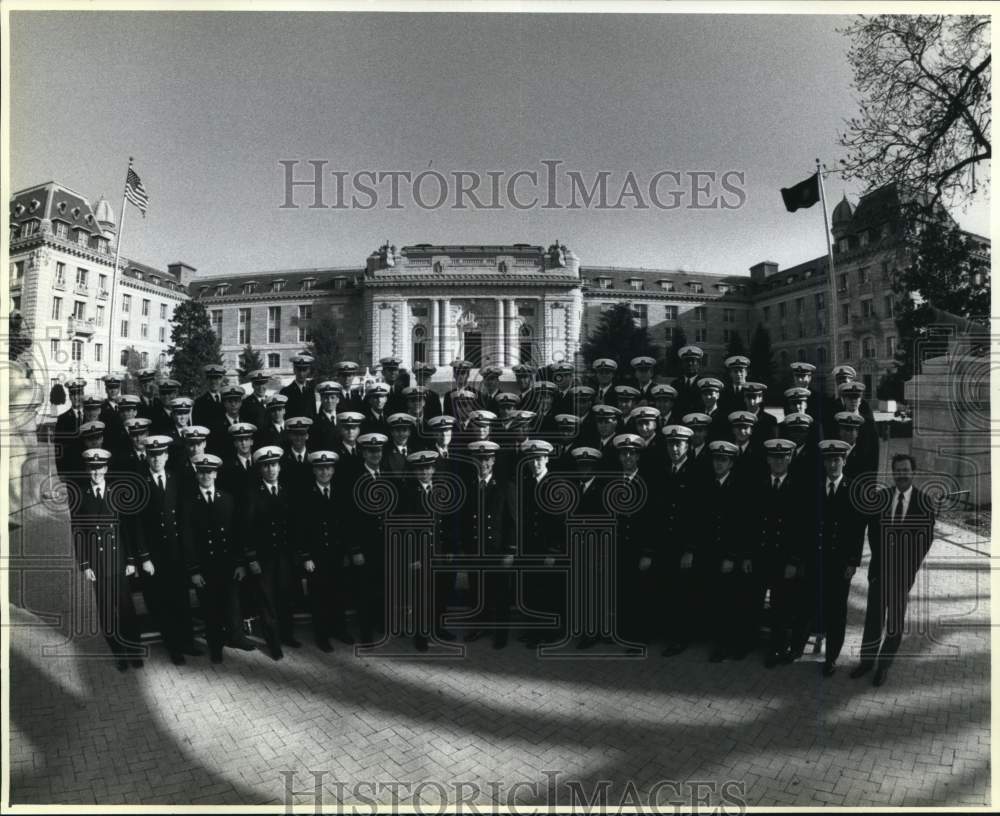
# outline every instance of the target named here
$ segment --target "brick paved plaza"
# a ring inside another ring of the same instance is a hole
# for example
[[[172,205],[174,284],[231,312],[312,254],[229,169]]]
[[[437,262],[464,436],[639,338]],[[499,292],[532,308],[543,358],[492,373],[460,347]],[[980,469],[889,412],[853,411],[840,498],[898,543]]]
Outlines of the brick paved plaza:
[[[600,780],[611,780],[607,802],[617,804],[631,779],[639,803],[658,790],[660,804],[701,801],[775,805],[980,805],[989,803],[988,541],[941,523],[910,609],[910,622],[929,622],[930,635],[910,633],[892,673],[883,688],[847,677],[859,645],[864,599],[863,570],[854,579],[848,640],[838,675],[824,681],[812,656],[790,666],[766,670],[758,653],[741,662],[708,663],[705,646],[665,660],[656,649],[647,659],[541,660],[517,641],[496,653],[487,638],[470,645],[467,658],[441,660],[414,652],[409,659],[358,658],[345,645],[326,656],[308,644],[276,663],[262,653],[227,652],[223,665],[192,657],[186,667],[174,667],[158,645],[142,670],[118,674],[109,660],[82,657],[87,650],[105,656],[104,642],[65,642],[61,631],[21,608],[11,608],[11,787],[13,803],[284,805],[286,785],[298,793],[291,801],[312,804],[318,772],[325,804],[372,799],[391,805],[395,781],[402,801],[420,781],[467,781],[463,796],[480,804],[572,804],[570,781],[590,800]],[[65,521],[51,517],[39,532],[51,538],[65,533]],[[426,784],[419,792],[426,803],[439,800],[441,789]]]

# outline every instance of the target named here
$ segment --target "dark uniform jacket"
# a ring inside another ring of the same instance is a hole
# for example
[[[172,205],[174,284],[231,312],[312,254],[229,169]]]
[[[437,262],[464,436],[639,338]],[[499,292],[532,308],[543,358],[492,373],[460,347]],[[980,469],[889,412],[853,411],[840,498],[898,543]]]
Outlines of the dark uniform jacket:
[[[88,482],[71,517],[76,555],[81,571],[90,568],[101,578],[113,574],[119,574],[124,582],[124,567],[129,564],[134,564],[134,560],[129,554],[120,529],[118,514],[109,502],[108,493],[115,488],[111,481],[106,478],[101,498],[95,495],[93,483]]]
[[[218,401],[215,400],[210,392],[205,392],[194,400],[192,411],[192,424],[204,426],[210,430],[218,425],[225,412],[220,394],[216,394]]]
[[[703,376],[699,374],[692,377],[689,384],[685,376],[677,377],[672,383],[673,388],[677,391],[677,398],[675,402],[674,411],[680,418],[689,413],[702,411],[702,405],[701,393],[696,383]]]
[[[459,531],[461,550],[466,555],[501,556],[515,553],[515,525],[513,485],[508,481],[501,481],[494,472],[484,488],[477,473],[468,483],[466,499],[460,510]]]
[[[251,394],[242,401],[239,414],[241,422],[247,422],[253,424],[259,429],[267,422],[267,411],[263,402],[255,394]]]
[[[223,465],[217,478],[217,485],[233,497],[238,507],[244,507],[247,492],[251,489],[257,476],[257,470],[252,461],[252,457],[247,458],[246,467],[240,460],[235,451],[231,450],[228,456],[223,458]]]
[[[769,565],[774,569],[783,572],[784,566],[790,564],[800,568],[808,556],[807,545],[811,534],[810,524],[812,520],[810,511],[812,496],[807,488],[816,483],[812,480],[801,481],[789,473],[784,476],[778,489],[773,488],[772,474],[768,473],[756,480],[750,488],[753,497],[749,506],[756,526],[747,531],[755,546],[750,555],[754,562],[754,570]]]
[[[315,418],[316,414],[316,398],[313,384],[311,382],[300,388],[297,382],[293,382],[281,389],[280,393],[288,398],[285,415],[286,418],[302,417]]]
[[[696,544],[694,548],[696,563],[700,561],[703,568],[716,572],[723,560],[731,560],[736,564],[745,557],[750,557],[752,550],[747,546],[752,537],[746,535],[747,514],[746,507],[746,494],[741,480],[734,467],[721,485],[714,473],[700,487],[699,493],[700,497],[698,524],[699,534],[692,539]]]
[[[812,558],[814,570],[821,562],[824,570],[832,575],[844,570],[848,565],[856,567],[860,565],[862,557],[865,521],[852,498],[852,481],[844,475],[833,499],[827,497],[827,479],[825,474],[814,487],[818,494],[812,504],[813,516],[810,520],[813,532],[814,550]]]
[[[316,416],[310,430],[308,446],[310,450],[324,450],[333,451],[341,439],[340,428],[337,422],[335,413],[332,419],[321,410]]]
[[[147,469],[145,475],[149,499],[140,512],[135,556],[137,561],[151,560],[155,568],[184,567],[184,555],[181,545],[181,507],[178,480],[166,471],[160,476],[164,481],[164,490],[158,487],[153,474]]]
[[[313,560],[319,569],[335,569],[340,568],[345,549],[344,503],[351,499],[340,494],[339,479],[335,478],[330,485],[330,498],[325,498],[315,480],[293,499],[293,528],[298,559],[302,562]]]
[[[60,475],[69,471],[68,465],[77,461],[79,452],[81,448],[81,442],[78,435],[84,409],[80,409],[80,417],[79,420],[74,409],[71,408],[59,415],[55,424],[55,430],[54,441],[57,446],[58,453],[56,459],[57,471]]]
[[[457,545],[456,515],[457,508],[453,510],[436,506],[438,502],[447,505],[447,501],[443,497],[441,488],[437,486],[436,475],[431,483],[430,496],[415,478],[401,482],[394,480],[399,487],[400,495],[399,507],[403,514],[414,519],[415,523],[432,524],[432,551],[433,555],[455,554]],[[435,496],[435,490],[439,491]]]
[[[200,488],[196,487],[192,492],[182,493],[182,524],[185,559],[189,573],[194,574],[216,573],[222,577],[244,563],[243,553],[234,528],[236,515],[234,501],[228,493],[215,489],[213,503],[207,503]],[[206,589],[214,591],[210,584]]]
[[[521,481],[516,510],[520,526],[520,552],[525,555],[555,555],[565,551],[565,534],[560,515],[553,511],[549,492],[553,487],[552,483],[556,478],[565,481],[565,476],[558,477],[547,471],[545,476],[539,481],[530,473]]]
[[[247,495],[247,500],[240,510],[246,514],[246,525],[243,543],[246,561],[265,562],[284,555],[290,555],[292,522],[290,490],[282,485],[276,485],[277,495],[272,494],[272,487],[259,478]]]
[[[280,483],[293,494],[297,494],[307,486],[310,481],[314,481],[313,469],[308,460],[308,451],[302,453],[302,462],[298,461],[297,455],[290,447],[286,447],[281,460]]]
[[[671,560],[667,565],[654,563],[654,567],[675,566],[680,555],[693,549],[692,539],[697,534],[693,522],[699,505],[698,498],[695,494],[698,476],[697,466],[688,455],[675,474],[673,464],[667,459],[654,483],[654,495],[648,499],[648,513],[654,537],[653,541],[647,544],[647,549],[657,555],[669,554]]]
[[[385,500],[389,491],[398,491],[400,487],[399,480],[390,478],[380,472],[378,480],[374,479],[370,471],[362,464],[349,487],[346,483],[344,487],[350,489],[350,522],[347,528],[350,532],[347,542],[348,552],[352,555],[359,553],[364,554],[366,566],[378,568],[384,563],[386,540],[386,525],[393,502]]]

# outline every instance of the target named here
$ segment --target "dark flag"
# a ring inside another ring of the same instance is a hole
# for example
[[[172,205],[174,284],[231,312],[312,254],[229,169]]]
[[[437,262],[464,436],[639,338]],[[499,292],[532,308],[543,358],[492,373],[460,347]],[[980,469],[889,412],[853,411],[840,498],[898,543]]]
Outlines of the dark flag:
[[[819,201],[819,177],[817,172],[805,180],[789,188],[782,188],[781,193],[786,210],[793,213],[798,209],[811,207]]]

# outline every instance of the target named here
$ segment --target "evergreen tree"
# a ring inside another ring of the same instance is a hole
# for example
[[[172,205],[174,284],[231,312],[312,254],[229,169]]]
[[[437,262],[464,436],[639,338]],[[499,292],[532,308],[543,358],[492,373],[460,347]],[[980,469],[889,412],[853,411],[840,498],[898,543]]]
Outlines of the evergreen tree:
[[[738,355],[749,356],[740,332],[736,330],[731,330],[725,358]]]
[[[313,375],[316,382],[334,379],[334,367],[340,360],[340,352],[337,337],[337,323],[332,317],[323,317],[314,321],[311,327],[311,340],[307,349],[308,353],[314,357],[313,370]]]
[[[259,351],[255,349],[248,343],[240,353],[238,367],[239,379],[240,383],[248,382],[250,373],[264,368],[264,362]]]
[[[750,381],[762,383],[768,387],[768,402],[781,403],[780,397],[775,401],[775,397],[782,388],[784,372],[777,372],[774,361],[770,335],[765,326],[759,323],[752,337],[749,356],[751,361],[748,377]]]
[[[212,363],[221,364],[222,360],[219,339],[212,330],[209,317],[204,305],[198,301],[189,300],[178,305],[174,312],[171,334],[171,345],[167,350],[171,368],[171,377],[180,383],[180,394],[193,395],[202,390],[204,382],[202,366]]]
[[[596,359],[605,358],[613,359],[618,363],[620,372],[630,368],[630,360],[638,356],[648,356],[660,360],[660,351],[651,341],[647,328],[637,327],[630,304],[620,302],[602,315],[600,322],[582,346],[582,354],[585,365],[589,368]]]
[[[664,373],[670,377],[675,378],[681,375],[682,371],[681,361],[679,355],[680,349],[687,345],[687,341],[686,336],[682,328],[676,327],[673,333],[670,347],[667,354],[664,366]]]

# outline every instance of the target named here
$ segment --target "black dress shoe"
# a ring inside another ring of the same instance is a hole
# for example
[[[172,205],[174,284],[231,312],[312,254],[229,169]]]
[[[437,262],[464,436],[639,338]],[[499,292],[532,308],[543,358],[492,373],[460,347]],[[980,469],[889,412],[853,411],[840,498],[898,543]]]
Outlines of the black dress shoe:
[[[317,639],[316,644],[317,648],[321,651],[325,653],[329,653],[334,651],[334,648],[328,639]]]
[[[180,666],[186,664],[186,660],[183,654],[178,652],[174,652],[170,654],[170,658],[173,665]]]
[[[205,655],[205,651],[195,644],[193,643],[181,649],[182,654],[196,657]]]
[[[288,647],[293,648],[300,648],[303,644],[293,636],[281,637],[281,644]]]
[[[275,645],[270,648],[270,655],[273,660],[278,661],[282,660],[284,656],[283,651],[279,645]]]
[[[849,675],[851,679],[857,679],[865,675],[873,669],[873,663],[863,661],[857,665],[854,669],[852,669]]]
[[[123,659],[118,659],[115,663],[115,667],[119,672],[123,672],[127,671],[128,665],[128,661]]]
[[[132,658],[128,661],[133,668],[142,668],[144,664],[143,659],[139,658]]]
[[[221,649],[217,650],[212,649],[210,655],[210,659],[212,663],[223,663],[223,654]]]
[[[888,667],[884,666],[879,666],[876,670],[873,679],[873,686],[878,687],[882,686],[886,682],[888,674]]]
[[[228,647],[245,651],[253,651],[256,649],[256,645],[251,641],[244,637],[229,640],[226,644]]]
[[[822,677],[830,677],[834,675],[837,670],[837,666],[835,662],[826,661],[823,665],[822,670]]]

